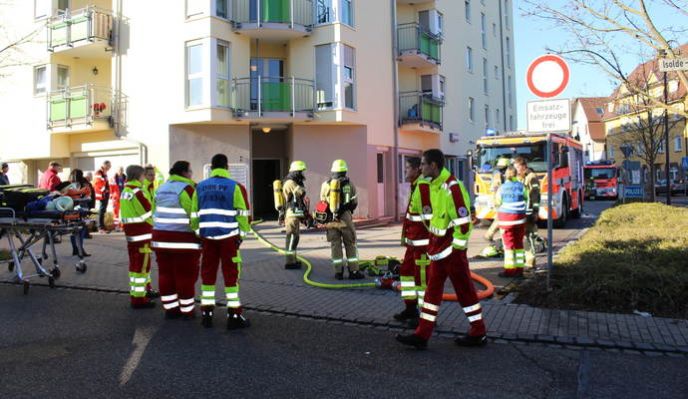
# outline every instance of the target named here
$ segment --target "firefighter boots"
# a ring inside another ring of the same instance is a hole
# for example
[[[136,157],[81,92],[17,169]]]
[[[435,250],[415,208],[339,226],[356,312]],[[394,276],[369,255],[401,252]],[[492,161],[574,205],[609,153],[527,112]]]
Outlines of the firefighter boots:
[[[227,329],[230,330],[246,328],[250,326],[250,322],[240,314],[229,313],[227,321]]]
[[[202,310],[202,319],[201,323],[203,327],[207,328],[211,328],[213,325],[213,311],[211,310]]]
[[[412,346],[417,349],[422,350],[427,348],[427,340],[424,339],[414,334],[404,335],[399,334],[396,336],[396,340],[401,343],[408,346]]]

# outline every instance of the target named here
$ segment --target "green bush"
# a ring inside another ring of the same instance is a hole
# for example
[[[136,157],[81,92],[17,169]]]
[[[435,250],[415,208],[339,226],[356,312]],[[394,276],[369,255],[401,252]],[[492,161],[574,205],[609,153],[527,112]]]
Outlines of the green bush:
[[[545,277],[540,275],[518,287],[519,301],[541,306],[619,312],[645,311],[660,316],[688,318],[688,231],[688,209],[672,207],[657,203],[634,203],[614,207],[602,213],[595,225],[577,242],[564,249],[556,259],[551,279],[553,289],[548,293],[545,286]]]

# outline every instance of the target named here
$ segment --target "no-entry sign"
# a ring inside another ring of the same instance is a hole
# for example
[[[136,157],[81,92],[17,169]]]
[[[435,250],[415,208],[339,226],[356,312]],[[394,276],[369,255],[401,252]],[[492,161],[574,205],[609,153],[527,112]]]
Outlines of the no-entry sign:
[[[532,61],[527,70],[526,77],[527,85],[530,91],[535,95],[542,98],[551,98],[560,95],[566,88],[568,84],[570,75],[570,71],[566,62],[559,56],[548,54],[539,57]]]

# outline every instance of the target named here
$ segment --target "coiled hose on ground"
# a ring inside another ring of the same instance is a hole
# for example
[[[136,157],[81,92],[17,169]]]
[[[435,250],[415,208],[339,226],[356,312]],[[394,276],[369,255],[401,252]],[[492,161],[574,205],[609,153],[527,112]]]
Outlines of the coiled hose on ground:
[[[303,276],[303,281],[307,284],[318,288],[331,289],[371,288],[377,287],[376,282],[366,283],[351,283],[335,284],[318,282],[310,279],[313,267],[311,262],[302,256],[297,255],[297,259],[306,265],[306,270]],[[494,286],[489,280],[475,273],[471,272],[471,278],[486,288],[483,290],[476,290],[479,300],[485,299],[491,297],[494,292]],[[251,226],[251,231],[256,238],[260,243],[276,252],[284,255],[285,251],[272,243],[255,230],[254,226],[262,221],[254,221]],[[454,293],[446,293],[442,296],[444,301],[457,301],[457,295]],[[370,261],[362,261],[365,262],[372,262]]]

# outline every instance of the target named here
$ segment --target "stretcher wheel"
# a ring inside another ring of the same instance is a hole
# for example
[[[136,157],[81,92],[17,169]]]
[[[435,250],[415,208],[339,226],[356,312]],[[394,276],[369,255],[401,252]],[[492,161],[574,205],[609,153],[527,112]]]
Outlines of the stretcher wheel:
[[[30,285],[29,281],[25,280],[23,282],[23,293],[24,295],[28,295],[29,291]]]
[[[76,271],[80,273],[85,273],[87,270],[87,265],[84,263],[80,264],[77,264],[76,267]]]
[[[9,262],[8,265],[8,270],[9,272],[13,272],[14,270],[14,262]]]
[[[50,288],[55,288],[55,279],[51,276],[49,276],[48,279],[48,283]]]
[[[61,275],[61,271],[57,266],[50,271],[50,273],[54,279],[59,279]]]

